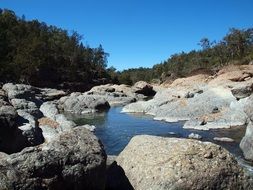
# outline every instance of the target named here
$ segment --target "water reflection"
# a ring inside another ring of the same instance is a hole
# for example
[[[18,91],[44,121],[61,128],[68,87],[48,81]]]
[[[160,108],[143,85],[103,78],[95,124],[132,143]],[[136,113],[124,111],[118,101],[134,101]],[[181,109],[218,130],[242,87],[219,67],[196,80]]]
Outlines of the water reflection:
[[[70,118],[75,121],[78,125],[89,124],[96,126],[96,130],[95,134],[100,138],[105,147],[107,154],[117,155],[121,152],[128,143],[133,136],[143,134],[155,135],[159,136],[170,137],[176,137],[187,138],[190,133],[195,133],[199,134],[204,138],[201,140],[214,142],[221,145],[227,149],[238,157],[242,157],[242,153],[239,147],[239,143],[245,132],[245,127],[238,127],[231,129],[225,129],[204,131],[183,129],[182,127],[184,123],[183,122],[173,123],[169,123],[160,121],[156,121],[150,116],[142,114],[130,114],[120,113],[122,108],[120,107],[114,107],[106,112],[82,115],[66,115]],[[214,137],[229,137],[235,140],[233,143],[219,142],[213,140]]]

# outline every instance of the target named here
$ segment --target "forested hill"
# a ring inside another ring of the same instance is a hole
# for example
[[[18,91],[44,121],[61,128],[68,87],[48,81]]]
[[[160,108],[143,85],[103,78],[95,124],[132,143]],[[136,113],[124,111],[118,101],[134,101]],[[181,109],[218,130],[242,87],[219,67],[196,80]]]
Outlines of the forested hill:
[[[190,75],[199,71],[204,72],[212,72],[227,64],[247,64],[253,60],[253,28],[245,29],[230,29],[225,37],[221,40],[217,42],[205,38],[201,39],[199,43],[201,50],[194,50],[187,53],[183,52],[173,55],[165,61],[150,68],[144,68],[128,69],[118,73],[114,67],[107,68],[107,55],[101,45],[95,49],[81,43],[82,36],[75,32],[70,33],[66,30],[54,26],[50,26],[37,20],[28,21],[15,15],[13,11],[0,9],[0,83],[12,82],[17,83],[23,83],[41,87],[52,87],[65,88],[80,91],[86,90],[95,85],[106,83],[119,83],[132,84],[140,80],[162,82],[169,78],[173,79]]]
[[[201,46],[201,50],[196,51],[196,50],[191,51],[188,53],[183,52],[175,54],[162,63],[154,65],[152,68],[142,68],[125,70],[119,74],[119,78],[120,82],[130,84],[143,79],[149,81],[153,80],[162,82],[169,78],[173,79],[190,75],[195,74],[199,72],[213,72],[223,66],[230,64],[249,64],[253,59],[253,28],[245,29],[238,29],[232,28],[223,39],[217,42],[215,41],[211,41],[207,38],[202,38],[198,44]]]
[[[0,9],[0,82],[15,82],[48,87],[67,86],[72,87],[73,85],[80,84],[83,88],[85,85],[96,84],[110,78],[106,70],[107,56],[102,47],[92,48],[81,43],[81,37],[78,33],[74,32],[70,34],[65,30],[53,26],[49,26],[46,24],[37,20],[27,21],[23,18],[19,18],[13,11]]]

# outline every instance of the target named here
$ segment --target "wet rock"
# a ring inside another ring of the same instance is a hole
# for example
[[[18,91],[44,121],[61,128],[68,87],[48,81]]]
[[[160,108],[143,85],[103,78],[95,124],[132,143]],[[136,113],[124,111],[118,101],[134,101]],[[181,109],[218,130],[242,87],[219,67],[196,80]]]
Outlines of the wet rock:
[[[202,139],[202,136],[198,134],[194,133],[192,133],[188,135],[188,138],[195,139]]]
[[[234,189],[248,189],[252,188],[251,182],[245,175],[242,168],[238,164],[231,154],[226,150],[217,145],[207,142],[202,142],[194,140],[173,138],[166,138],[143,135],[139,136],[135,136],[117,158],[116,160],[118,165],[122,167],[131,184],[136,190],[151,189]]]
[[[76,128],[71,131],[65,132],[55,137],[55,139],[49,143],[45,143],[39,146],[26,148],[19,153],[8,155],[0,154],[0,164],[1,168],[0,173],[0,189],[14,189],[27,190],[32,189],[57,189],[61,190],[68,189],[95,189],[102,190],[105,188],[106,160],[106,155],[103,147],[95,136],[86,129],[82,128]]]
[[[230,142],[230,143],[235,141],[231,138],[225,137],[214,137],[215,142],[216,141],[225,142]]]

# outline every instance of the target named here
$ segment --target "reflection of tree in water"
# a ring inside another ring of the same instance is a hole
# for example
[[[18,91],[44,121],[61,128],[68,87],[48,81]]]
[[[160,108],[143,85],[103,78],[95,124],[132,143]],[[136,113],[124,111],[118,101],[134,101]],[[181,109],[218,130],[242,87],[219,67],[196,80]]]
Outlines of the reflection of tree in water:
[[[68,113],[64,113],[65,116],[69,119],[73,121],[78,125],[83,125],[87,124],[94,125],[100,125],[104,124],[107,120],[107,116],[108,112],[107,111],[103,111],[103,112],[92,113],[88,114],[78,114]]]

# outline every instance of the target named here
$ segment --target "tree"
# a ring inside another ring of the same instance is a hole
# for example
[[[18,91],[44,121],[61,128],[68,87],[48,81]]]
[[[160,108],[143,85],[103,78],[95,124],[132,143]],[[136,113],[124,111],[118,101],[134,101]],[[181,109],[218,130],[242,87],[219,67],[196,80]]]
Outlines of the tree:
[[[211,46],[211,44],[208,38],[202,38],[198,44],[199,45],[201,46],[203,50],[206,50],[210,48]]]

